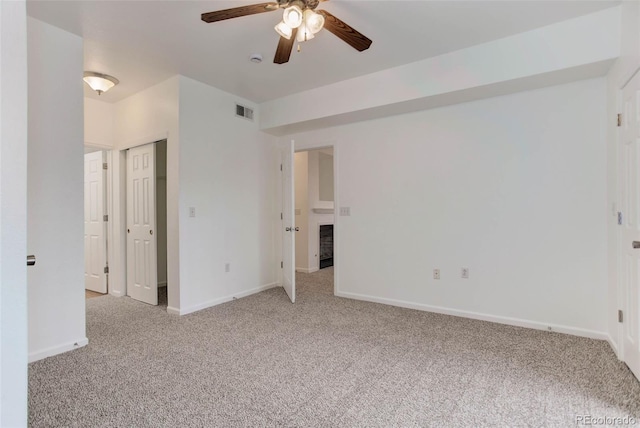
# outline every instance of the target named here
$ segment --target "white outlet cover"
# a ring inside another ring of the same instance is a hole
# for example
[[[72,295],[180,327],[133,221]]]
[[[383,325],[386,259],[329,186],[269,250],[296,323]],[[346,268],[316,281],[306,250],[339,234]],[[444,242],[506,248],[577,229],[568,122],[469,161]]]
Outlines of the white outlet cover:
[[[341,216],[350,216],[350,207],[340,207],[340,211],[339,211]]]

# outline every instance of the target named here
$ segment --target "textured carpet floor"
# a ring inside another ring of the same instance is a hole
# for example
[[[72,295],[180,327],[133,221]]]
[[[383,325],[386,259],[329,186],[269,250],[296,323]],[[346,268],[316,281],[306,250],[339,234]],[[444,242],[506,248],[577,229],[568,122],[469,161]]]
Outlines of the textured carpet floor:
[[[290,304],[281,287],[182,317],[168,315],[163,307],[153,307],[125,298],[106,296],[87,300],[87,332],[90,342],[87,347],[29,364],[29,424],[34,427],[187,427],[276,426],[294,427],[417,426],[576,426],[576,416],[613,417],[633,416],[640,424],[640,385],[605,342],[333,297],[330,268],[315,274],[298,274],[299,288],[297,304]]]

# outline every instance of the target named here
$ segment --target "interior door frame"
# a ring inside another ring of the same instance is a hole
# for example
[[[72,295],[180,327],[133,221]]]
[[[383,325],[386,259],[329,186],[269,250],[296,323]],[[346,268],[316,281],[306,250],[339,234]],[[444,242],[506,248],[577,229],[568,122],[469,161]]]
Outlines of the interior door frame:
[[[333,167],[334,189],[334,220],[333,224],[334,254],[334,278],[333,282],[334,286],[333,294],[337,296],[340,292],[339,282],[340,262],[340,223],[339,208],[340,204],[339,181],[339,146],[337,140],[321,141],[302,141],[294,140],[294,153],[330,148],[333,148]]]

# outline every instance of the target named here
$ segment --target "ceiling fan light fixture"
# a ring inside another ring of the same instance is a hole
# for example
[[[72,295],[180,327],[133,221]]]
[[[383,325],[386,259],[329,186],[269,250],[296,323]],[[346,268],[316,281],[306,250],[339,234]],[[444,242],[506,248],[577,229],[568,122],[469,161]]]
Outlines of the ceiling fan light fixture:
[[[105,74],[94,72],[90,72],[88,71],[84,73],[83,80],[95,91],[100,95],[113,87],[119,83],[119,80],[114,77]]]
[[[294,4],[295,5],[290,6],[284,10],[283,17],[283,22],[291,28],[298,28],[302,24],[303,18],[303,14],[302,10],[298,5]]]
[[[304,22],[308,29],[314,34],[318,33],[322,29],[324,25],[325,20],[323,16],[317,13],[310,9],[306,9],[304,12]]]
[[[292,34],[292,28],[287,25],[284,21],[282,21],[274,27],[276,32],[281,36],[288,40],[291,38]]]

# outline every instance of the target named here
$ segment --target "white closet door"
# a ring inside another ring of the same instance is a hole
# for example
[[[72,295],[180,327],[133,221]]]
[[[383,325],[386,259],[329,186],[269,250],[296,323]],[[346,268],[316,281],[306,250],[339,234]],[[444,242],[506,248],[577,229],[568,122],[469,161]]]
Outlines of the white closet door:
[[[149,144],[127,150],[127,294],[134,299],[153,305],[158,305],[157,262],[157,244],[155,228],[156,224],[155,199],[155,144]]]

